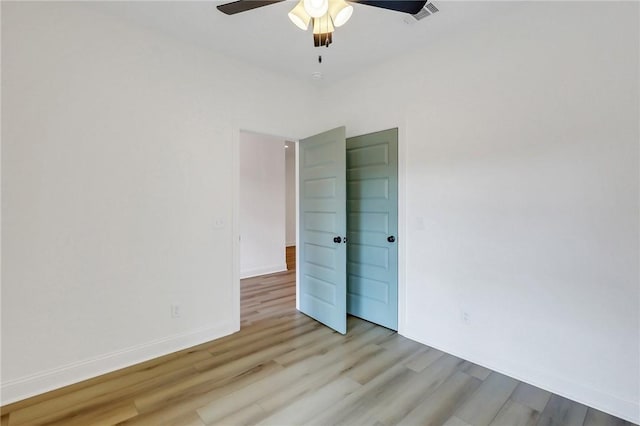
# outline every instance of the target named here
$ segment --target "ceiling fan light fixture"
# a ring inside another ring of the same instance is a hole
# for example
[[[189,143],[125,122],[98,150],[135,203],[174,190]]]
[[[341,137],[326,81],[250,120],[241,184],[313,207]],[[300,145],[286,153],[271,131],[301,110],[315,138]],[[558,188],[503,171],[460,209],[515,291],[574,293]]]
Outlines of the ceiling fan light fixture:
[[[335,32],[335,28],[330,17],[327,15],[325,15],[320,18],[313,19],[313,34],[323,34]]]
[[[319,18],[326,14],[328,10],[328,6],[329,0],[303,0],[304,8],[309,16],[313,18]]]
[[[329,46],[332,42],[332,34],[335,29],[331,17],[327,14],[326,14],[320,18],[313,18],[313,28],[314,46],[318,47],[323,46]]]
[[[311,21],[311,17],[309,15],[306,11],[304,5],[304,0],[300,0],[298,3],[288,14],[289,19],[299,28],[305,31],[308,29],[309,23]]]
[[[298,27],[304,31],[308,30],[309,24],[312,20],[314,46],[329,46],[332,42],[332,34],[336,27],[342,26],[349,20],[353,13],[353,6],[343,0],[296,0],[297,4],[288,14],[290,20]],[[349,1],[384,9],[410,14],[416,21],[439,10],[427,0],[347,0]],[[219,11],[228,15],[232,15],[283,1],[285,0],[234,0],[216,7]]]
[[[328,47],[332,42],[332,33],[324,33],[320,34],[313,34],[314,42],[314,46],[317,47]]]
[[[349,4],[343,0],[330,0],[329,13],[336,28],[345,24],[350,18],[353,12],[353,6]]]

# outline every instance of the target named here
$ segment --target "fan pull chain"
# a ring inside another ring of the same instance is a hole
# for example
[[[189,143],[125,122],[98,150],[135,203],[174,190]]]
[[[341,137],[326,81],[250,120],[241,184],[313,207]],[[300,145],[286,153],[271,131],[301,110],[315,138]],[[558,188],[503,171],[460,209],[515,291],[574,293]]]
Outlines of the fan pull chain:
[[[326,34],[325,47],[328,48],[330,43],[329,42],[329,26],[331,18],[328,12],[327,13],[327,18],[326,23],[327,21],[326,30]]]

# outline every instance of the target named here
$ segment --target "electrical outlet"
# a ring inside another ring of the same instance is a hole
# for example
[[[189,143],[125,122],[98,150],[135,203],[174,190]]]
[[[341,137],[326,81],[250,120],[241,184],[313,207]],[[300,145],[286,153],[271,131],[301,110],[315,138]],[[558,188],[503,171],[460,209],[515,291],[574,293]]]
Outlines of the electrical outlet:
[[[468,312],[463,310],[462,312],[461,310],[461,318],[463,322],[468,323],[469,323],[470,319],[470,316]]]
[[[171,307],[171,317],[174,318],[180,318],[181,314],[181,312],[180,305],[176,304],[172,304]]]

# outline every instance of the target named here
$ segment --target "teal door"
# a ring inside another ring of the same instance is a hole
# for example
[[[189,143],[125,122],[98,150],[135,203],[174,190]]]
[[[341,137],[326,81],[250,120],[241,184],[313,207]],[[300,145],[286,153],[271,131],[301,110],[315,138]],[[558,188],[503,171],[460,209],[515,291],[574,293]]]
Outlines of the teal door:
[[[398,303],[397,275],[398,271],[397,227],[398,217],[397,208],[398,202],[397,153],[398,135],[397,128],[347,139],[347,199],[348,257],[347,270],[347,313],[392,329],[397,331]]]
[[[343,334],[346,332],[346,175],[345,128],[341,127],[318,135],[301,140],[299,144],[299,275],[299,303],[300,311]]]

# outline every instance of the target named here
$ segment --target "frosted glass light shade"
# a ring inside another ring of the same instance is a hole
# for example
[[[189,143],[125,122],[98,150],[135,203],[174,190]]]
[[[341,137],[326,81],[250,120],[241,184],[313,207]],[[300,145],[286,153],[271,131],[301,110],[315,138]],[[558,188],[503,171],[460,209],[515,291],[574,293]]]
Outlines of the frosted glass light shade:
[[[304,7],[308,15],[313,18],[319,18],[326,14],[328,10],[328,6],[329,0],[304,0]]]
[[[343,0],[330,0],[329,13],[336,28],[345,24],[350,18],[353,12],[353,6],[349,4]]]
[[[304,0],[300,0],[296,6],[287,14],[289,18],[296,26],[304,31],[306,31],[309,25],[311,18],[307,13],[304,6]]]
[[[320,18],[313,18],[313,34],[325,34],[334,32],[335,28],[328,14],[326,14]]]

